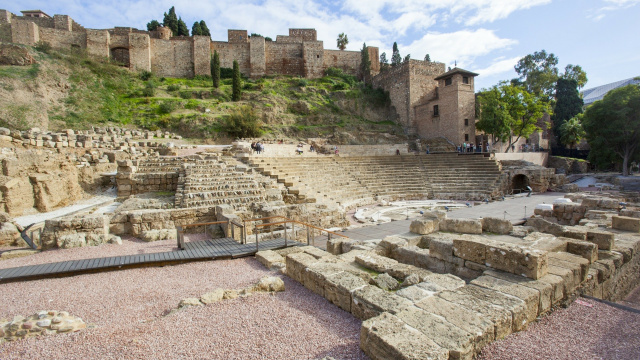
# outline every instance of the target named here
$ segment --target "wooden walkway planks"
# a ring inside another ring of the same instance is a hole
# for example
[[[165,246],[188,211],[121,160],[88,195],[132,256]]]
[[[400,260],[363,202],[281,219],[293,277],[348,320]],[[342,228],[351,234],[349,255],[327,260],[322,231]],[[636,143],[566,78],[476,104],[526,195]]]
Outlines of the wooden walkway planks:
[[[230,238],[222,238],[220,239],[210,239],[185,243],[185,250],[179,250],[168,252],[132,255],[100,258],[75,260],[4,269],[0,269],[0,284],[9,282],[33,280],[54,277],[70,276],[89,273],[147,266],[176,264],[195,261],[236,258],[256,255],[256,243],[241,244]],[[284,239],[263,240],[259,245],[259,250],[278,249],[285,247]],[[286,247],[296,246],[302,246],[302,244],[288,239]]]

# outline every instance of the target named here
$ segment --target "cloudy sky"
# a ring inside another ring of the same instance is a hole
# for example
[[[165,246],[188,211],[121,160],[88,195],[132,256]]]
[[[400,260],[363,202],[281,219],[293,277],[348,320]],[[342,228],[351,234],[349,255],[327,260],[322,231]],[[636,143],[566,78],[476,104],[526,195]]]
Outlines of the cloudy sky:
[[[640,75],[640,0],[364,0],[244,0],[222,1],[184,0],[129,1],[66,0],[62,1],[40,0],[0,1],[0,8],[19,14],[19,10],[40,9],[49,14],[66,14],[87,28],[110,28],[116,26],[129,26],[146,30],[146,23],[153,19],[162,22],[163,13],[175,4],[177,14],[191,27],[194,21],[205,20],[215,40],[227,40],[227,29],[243,29],[274,38],[277,34],[286,35],[289,28],[314,28],[318,30],[318,39],[324,41],[325,48],[335,49],[337,33],[346,32],[350,41],[347,50],[359,50],[364,42],[371,46],[376,46],[390,58],[392,43],[397,40],[402,57],[410,53],[413,59],[423,59],[428,52],[431,59],[477,72],[476,91],[516,76],[512,66],[523,56],[544,49],[559,57],[561,70],[567,64],[580,64],[589,76],[588,88]]]

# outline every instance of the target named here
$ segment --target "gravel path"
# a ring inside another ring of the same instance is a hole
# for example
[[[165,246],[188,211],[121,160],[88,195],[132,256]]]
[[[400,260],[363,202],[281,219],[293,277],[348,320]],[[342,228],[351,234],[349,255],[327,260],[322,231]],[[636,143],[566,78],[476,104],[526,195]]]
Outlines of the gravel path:
[[[330,356],[340,359],[367,359],[359,348],[359,334],[361,322],[287,277],[283,277],[287,291],[274,295],[264,294],[224,301],[206,306],[187,308],[171,315],[165,316],[182,298],[198,296],[216,288],[242,288],[273,272],[269,272],[253,258],[203,262],[182,265],[91,274],[59,279],[49,279],[0,285],[0,318],[11,318],[15,315],[30,315],[44,309],[63,310],[84,319],[91,328],[77,333],[42,337],[5,343],[0,346],[0,359],[262,359],[312,359]],[[41,254],[55,256],[54,251]]]
[[[599,302],[581,298],[565,309],[561,309],[531,325],[528,330],[511,335],[484,348],[477,360],[519,360],[542,359],[551,360],[555,359],[590,360],[595,359],[618,360],[635,360],[640,359],[640,314],[618,309]],[[586,306],[580,303],[585,303],[592,306]]]

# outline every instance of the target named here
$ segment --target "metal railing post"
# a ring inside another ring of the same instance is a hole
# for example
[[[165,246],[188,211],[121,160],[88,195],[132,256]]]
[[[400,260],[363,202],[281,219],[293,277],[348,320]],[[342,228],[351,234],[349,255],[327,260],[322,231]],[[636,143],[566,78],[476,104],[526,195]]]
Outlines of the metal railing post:
[[[247,221],[243,220],[242,237],[242,243],[245,244],[246,244],[247,239],[246,238],[247,234],[246,227],[246,222]]]
[[[307,230],[307,245],[310,245],[310,228],[307,224],[306,228]]]
[[[231,227],[231,220],[228,219],[227,222],[226,236],[229,237],[231,236],[232,232],[230,229]]]
[[[229,222],[231,229],[231,239],[232,237],[235,241],[235,231],[234,224],[233,222]]]
[[[256,253],[259,250],[258,245],[258,234],[257,229],[258,228],[254,227],[254,231],[256,238]]]
[[[287,247],[287,224],[285,221],[284,228],[284,233],[285,247]]]

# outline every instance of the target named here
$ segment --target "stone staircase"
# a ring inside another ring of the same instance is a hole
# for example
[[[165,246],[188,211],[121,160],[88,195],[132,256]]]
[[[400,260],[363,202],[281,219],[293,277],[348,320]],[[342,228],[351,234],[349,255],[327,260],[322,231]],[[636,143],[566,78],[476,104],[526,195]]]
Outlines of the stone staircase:
[[[260,158],[248,159],[249,164],[265,175],[269,176],[286,186],[290,194],[296,195],[301,202],[315,202],[331,205],[337,204],[344,208],[369,204],[382,199],[390,201],[428,198],[474,200],[481,200],[497,195],[497,188],[500,170],[495,160],[476,155],[441,154],[437,155],[418,155],[351,157],[336,157],[332,156],[308,158],[298,157],[276,158]]]
[[[248,206],[253,203],[268,201],[267,188],[277,188],[276,183],[267,178],[267,184],[263,183],[264,177],[260,174],[254,173],[244,165],[236,163],[235,159],[205,158],[184,163],[179,171],[178,184],[175,199],[175,206],[180,208],[214,206],[226,204],[235,208]]]

